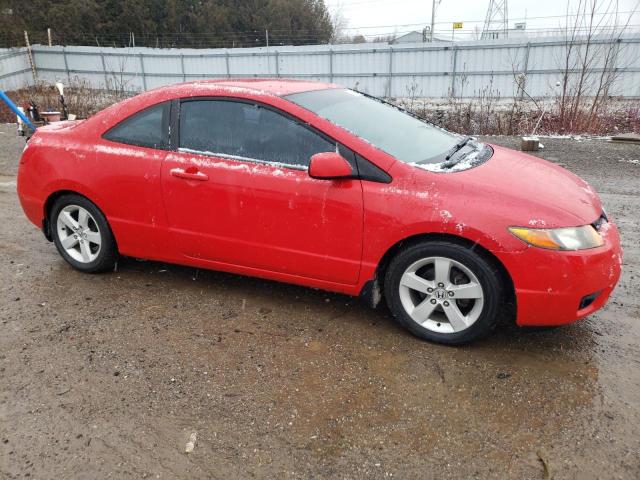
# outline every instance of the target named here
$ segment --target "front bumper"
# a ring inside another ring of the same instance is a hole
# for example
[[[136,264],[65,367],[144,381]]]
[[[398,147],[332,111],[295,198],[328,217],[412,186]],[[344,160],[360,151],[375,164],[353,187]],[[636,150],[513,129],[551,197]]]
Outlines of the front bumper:
[[[605,225],[600,232],[606,244],[597,248],[579,251],[552,251],[531,247],[509,257],[507,269],[511,272],[516,294],[517,310],[516,323],[521,326],[553,326],[571,323],[590,314],[604,306],[617,283],[621,273],[622,253],[618,231],[615,225],[610,222]]]

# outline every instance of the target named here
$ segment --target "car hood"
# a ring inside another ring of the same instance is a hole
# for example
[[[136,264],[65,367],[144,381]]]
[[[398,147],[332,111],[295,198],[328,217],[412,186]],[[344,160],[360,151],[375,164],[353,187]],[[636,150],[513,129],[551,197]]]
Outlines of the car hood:
[[[500,217],[510,226],[519,226],[546,227],[550,228],[585,225],[596,221],[602,213],[602,206],[597,194],[587,183],[567,170],[552,163],[527,154],[491,144],[494,151],[493,156],[487,161],[471,169],[452,173],[434,173],[422,171],[420,175],[425,190],[437,188],[440,206],[448,203],[467,208],[473,213],[482,208],[482,213]]]

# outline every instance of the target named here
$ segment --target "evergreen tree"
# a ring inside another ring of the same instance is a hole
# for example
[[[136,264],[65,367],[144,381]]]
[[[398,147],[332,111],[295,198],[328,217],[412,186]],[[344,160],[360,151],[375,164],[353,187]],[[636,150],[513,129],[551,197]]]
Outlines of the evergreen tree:
[[[324,0],[55,0],[31,0],[27,2],[14,0],[0,0],[0,47],[24,45],[23,31],[28,30],[32,43],[46,43],[46,29],[51,28],[55,45],[106,45],[127,46],[131,44],[133,32],[137,46],[194,47],[264,46],[266,42],[266,30],[269,30],[270,44],[312,44],[328,42],[332,35],[332,24]]]

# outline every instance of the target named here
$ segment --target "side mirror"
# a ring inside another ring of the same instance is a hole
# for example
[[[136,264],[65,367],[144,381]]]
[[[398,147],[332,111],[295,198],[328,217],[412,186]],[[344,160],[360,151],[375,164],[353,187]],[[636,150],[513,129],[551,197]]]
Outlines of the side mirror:
[[[353,175],[353,169],[349,162],[337,152],[324,152],[316,154],[311,157],[309,168],[309,176],[315,179],[340,179],[351,178]]]

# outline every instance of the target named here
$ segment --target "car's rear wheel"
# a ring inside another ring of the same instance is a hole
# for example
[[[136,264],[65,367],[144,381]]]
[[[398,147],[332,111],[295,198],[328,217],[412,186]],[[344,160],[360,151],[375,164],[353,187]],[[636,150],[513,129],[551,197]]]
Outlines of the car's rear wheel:
[[[466,343],[488,334],[497,324],[505,291],[498,267],[486,256],[475,252],[461,245],[442,241],[434,241],[415,244],[399,252],[390,263],[386,272],[384,283],[386,301],[396,320],[404,327],[418,337],[439,343],[452,344]]]
[[[56,200],[51,210],[50,225],[53,241],[62,257],[71,265],[78,270],[89,273],[105,271],[113,268],[117,258],[117,251],[115,241],[106,219],[100,210],[90,201],[84,197],[72,194],[62,196]]]

